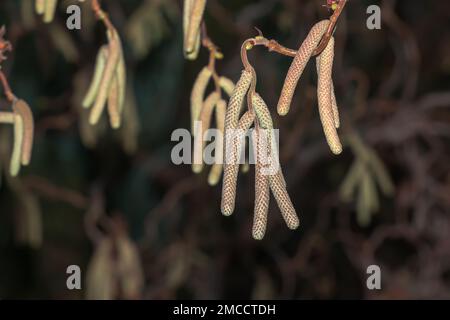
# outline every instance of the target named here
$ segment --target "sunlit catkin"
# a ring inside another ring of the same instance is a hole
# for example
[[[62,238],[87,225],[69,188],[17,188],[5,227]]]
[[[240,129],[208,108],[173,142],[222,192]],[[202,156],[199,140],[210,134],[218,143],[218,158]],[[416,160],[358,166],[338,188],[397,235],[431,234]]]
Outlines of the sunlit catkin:
[[[121,123],[121,117],[119,109],[119,89],[118,80],[117,76],[114,76],[111,85],[108,96],[107,103],[108,112],[109,114],[110,124],[113,129],[116,129],[120,127]]]
[[[35,9],[36,13],[40,15],[44,13],[45,9],[45,4],[46,0],[35,0]]]
[[[187,12],[190,12],[188,19],[186,38],[185,47],[185,55],[193,57],[196,55],[193,54],[196,50],[197,43],[200,32],[200,28],[206,4],[206,0],[192,0],[192,4],[187,5],[193,7]]]
[[[23,118],[18,114],[14,114],[14,140],[10,163],[10,175],[14,177],[18,175],[21,167],[22,153],[23,143],[24,129]]]
[[[222,89],[230,98],[233,93],[235,86],[235,85],[232,80],[228,79],[230,78],[224,77],[223,76],[219,78],[219,84]]]
[[[200,114],[203,104],[206,89],[210,80],[212,73],[208,67],[204,67],[200,72],[197,77],[194,83],[193,88],[191,92],[191,133],[195,136],[195,121],[199,121]]]
[[[21,117],[23,124],[23,138],[21,154],[21,163],[25,166],[29,164],[31,159],[34,137],[34,124],[33,115],[30,108],[27,103],[23,100],[19,99],[13,103],[13,110],[15,114]]]
[[[184,49],[184,54],[186,59],[191,60],[195,60],[198,56],[199,51],[201,42],[201,35],[199,31],[195,37],[195,43],[193,48],[190,48],[188,42],[188,34],[191,17],[194,0],[184,0],[183,13],[183,17]]]
[[[42,15],[43,16],[43,20],[45,23],[49,23],[53,21],[58,1],[59,0],[35,0],[35,10],[38,15]]]
[[[108,56],[103,74],[102,75],[101,83],[93,106],[91,112],[89,119],[89,123],[93,125],[97,123],[104,109],[108,96],[109,92],[119,59],[120,55],[120,46],[119,37],[116,31],[112,32],[108,32],[108,37],[109,41],[108,48]]]
[[[118,110],[120,114],[122,114],[124,107],[127,89],[126,87],[127,85],[127,80],[126,71],[125,60],[123,54],[122,45],[120,45],[120,50],[119,59],[116,71],[117,84],[118,94]]]
[[[99,50],[97,55],[94,73],[88,91],[83,100],[82,105],[85,108],[90,108],[94,102],[98,92],[101,82],[105,68],[106,62],[108,58],[109,50],[107,45],[103,45]]]
[[[205,143],[204,134],[209,129],[213,110],[220,98],[220,96],[217,92],[213,92],[208,96],[203,105],[200,115],[199,121],[197,122],[195,138],[194,143],[194,160],[192,165],[192,169],[194,173],[200,173],[203,168],[203,151]]]
[[[332,94],[332,71],[334,55],[334,39],[331,38],[326,48],[317,59],[319,75],[318,76],[318,84],[317,88],[319,113],[326,139],[331,150],[335,154],[340,154],[342,151],[342,147],[336,128],[336,123],[333,109]]]
[[[294,93],[298,82],[307,64],[325,32],[329,24],[329,20],[324,20],[313,26],[313,27],[299,49],[288,71],[278,103],[277,110],[280,115],[286,115],[289,111]]]
[[[53,21],[55,14],[56,9],[58,0],[46,0],[45,3],[45,9],[44,13],[43,20],[45,23],[49,23]]]
[[[222,174],[223,168],[223,146],[224,138],[223,140],[224,132],[224,128],[226,108],[226,101],[222,99],[217,103],[215,110],[216,120],[216,126],[220,134],[216,137],[215,144],[215,161],[210,170],[208,177],[208,185],[215,186],[219,182]]]

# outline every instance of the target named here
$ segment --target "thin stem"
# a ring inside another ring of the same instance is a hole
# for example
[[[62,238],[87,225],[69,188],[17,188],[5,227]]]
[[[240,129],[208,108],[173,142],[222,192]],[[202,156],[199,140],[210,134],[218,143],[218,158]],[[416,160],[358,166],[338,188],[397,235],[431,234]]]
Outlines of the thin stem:
[[[326,32],[322,38],[321,41],[313,53],[313,56],[320,55],[327,46],[329,41],[332,36],[336,26],[336,24],[346,4],[347,0],[339,0],[333,14],[330,18],[330,23]]]
[[[14,102],[12,101],[16,100],[16,96],[13,93],[11,89],[7,79],[5,75],[1,69],[0,72],[0,81],[3,87],[4,93],[6,97],[9,102]]]
[[[0,29],[0,65],[6,58],[5,53],[6,51],[10,51],[12,50],[12,46],[10,42],[4,39],[4,36],[6,32],[6,30],[4,26],[3,25]],[[1,69],[1,64],[0,66],[0,81],[3,87],[4,93],[9,102],[13,102],[16,98],[11,89],[7,79],[5,75]]]
[[[116,30],[115,29],[108,16],[108,15],[101,7],[99,0],[92,0],[92,9],[99,20],[103,21],[103,22],[110,32],[114,32]]]
[[[219,47],[214,44],[214,43],[209,37],[207,33],[206,24],[203,22],[201,26],[201,40],[202,46],[206,48],[209,52],[209,60],[208,67],[212,73],[212,76],[214,81],[216,92],[221,96],[221,91],[219,77],[217,73],[215,68],[217,59],[222,56]]]
[[[280,44],[275,40],[269,40],[265,38],[260,30],[258,30],[259,35],[254,38],[247,39],[244,43],[248,50],[254,46],[261,45],[267,47],[270,52],[275,52],[285,56],[291,57],[295,57],[297,53],[297,50],[286,47]],[[333,14],[330,18],[330,23],[326,31],[319,44],[313,53],[313,56],[320,55],[327,45],[332,36],[338,20],[348,0],[341,0],[337,2],[337,6]],[[244,61],[243,59],[244,66],[248,64],[248,60]],[[241,57],[243,57],[242,50],[241,51]]]

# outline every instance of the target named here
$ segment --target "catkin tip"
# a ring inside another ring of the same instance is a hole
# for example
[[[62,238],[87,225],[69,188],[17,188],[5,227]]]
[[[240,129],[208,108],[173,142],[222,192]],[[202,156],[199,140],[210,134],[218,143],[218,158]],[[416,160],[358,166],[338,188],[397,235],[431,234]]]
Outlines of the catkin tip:
[[[203,168],[203,164],[194,164],[193,163],[192,168],[193,173],[198,174],[200,174],[201,173]]]
[[[343,149],[341,144],[337,144],[339,145],[330,146],[331,150],[333,154],[338,155],[342,153]]]
[[[224,216],[231,216],[233,214],[234,208],[233,208],[230,206],[222,206],[221,211]]]
[[[220,175],[211,175],[211,173],[208,177],[208,184],[211,186],[216,186],[218,183],[220,179]]]
[[[253,239],[260,241],[263,240],[264,236],[264,233],[257,232],[254,232],[252,233]]]
[[[300,224],[298,217],[297,217],[289,223],[288,226],[289,229],[294,230],[298,229],[298,228]]]

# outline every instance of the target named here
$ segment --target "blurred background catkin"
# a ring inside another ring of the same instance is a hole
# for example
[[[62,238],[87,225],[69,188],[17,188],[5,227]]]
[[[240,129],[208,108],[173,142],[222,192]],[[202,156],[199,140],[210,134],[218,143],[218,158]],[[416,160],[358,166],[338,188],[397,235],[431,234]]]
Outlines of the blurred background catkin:
[[[331,154],[324,138],[317,109],[316,89],[317,79],[315,63],[309,63],[295,93],[290,112],[285,118],[277,116],[276,105],[291,58],[280,56],[258,47],[248,53],[258,75],[258,92],[269,106],[276,127],[280,129],[280,159],[292,201],[300,217],[300,229],[291,232],[285,225],[272,198],[266,235],[262,242],[251,239],[254,196],[254,170],[239,175],[235,213],[229,218],[220,214],[221,184],[209,188],[206,169],[200,177],[193,174],[189,165],[174,165],[171,161],[171,132],[178,128],[190,128],[190,92],[197,74],[208,62],[208,52],[202,48],[196,62],[183,59],[182,2],[175,0],[133,0],[101,1],[121,37],[129,81],[122,129],[112,130],[105,115],[95,128],[87,124],[88,113],[80,106],[92,74],[98,49],[106,42],[104,25],[96,20],[87,1],[82,6],[82,30],[66,29],[66,7],[78,1],[60,0],[54,20],[46,25],[34,11],[34,0],[0,1],[0,24],[4,24],[14,49],[2,65],[16,95],[29,102],[36,120],[35,143],[32,162],[17,178],[8,177],[8,167],[12,144],[12,128],[0,126],[0,298],[95,299],[252,298],[256,299],[341,298],[373,299],[382,298],[450,298],[450,2],[441,0],[423,1],[349,1],[337,27],[333,79],[341,115],[340,135],[345,149],[339,157]],[[239,51],[242,41],[257,34],[254,26],[260,28],[266,37],[296,49],[314,24],[330,15],[322,0],[208,0],[205,18],[209,36],[221,49],[225,58],[217,62],[217,72],[237,82],[242,70]],[[382,290],[371,291],[366,288],[366,268],[374,263],[382,269]],[[366,8],[373,3],[381,6],[382,30],[366,29]],[[67,290],[67,266],[80,265],[82,272],[82,290]],[[11,107],[1,98],[0,110]]]

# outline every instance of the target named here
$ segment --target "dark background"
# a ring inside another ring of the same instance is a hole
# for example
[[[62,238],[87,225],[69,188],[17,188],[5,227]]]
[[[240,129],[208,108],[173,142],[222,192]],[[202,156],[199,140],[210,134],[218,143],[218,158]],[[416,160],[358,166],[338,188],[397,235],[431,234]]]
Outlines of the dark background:
[[[138,118],[128,118],[129,128],[115,132],[105,124],[79,134],[84,120],[78,105],[91,76],[97,50],[105,41],[104,24],[95,21],[88,2],[82,5],[83,18],[80,32],[65,29],[65,7],[75,1],[60,1],[56,19],[45,25],[33,10],[33,1],[0,1],[0,24],[4,24],[14,48],[2,66],[16,95],[28,101],[37,120],[33,162],[15,179],[6,177],[11,133],[7,126],[0,131],[3,176],[0,189],[0,298],[85,299],[88,286],[104,286],[104,277],[87,280],[86,274],[98,248],[98,232],[109,239],[129,237],[139,252],[140,261],[120,281],[137,283],[137,289],[126,295],[124,290],[109,290],[108,298],[174,299],[270,298],[281,299],[377,299],[450,298],[450,149],[450,1],[349,1],[337,27],[334,79],[343,125],[340,135],[358,134],[365,147],[377,152],[396,188],[391,197],[378,190],[379,207],[365,227],[355,218],[365,212],[356,202],[356,197],[345,203],[338,191],[356,156],[347,144],[341,156],[333,156],[326,146],[317,111],[315,93],[315,63],[310,63],[300,82],[288,117],[279,118],[274,109],[291,59],[256,47],[249,55],[258,75],[258,91],[267,102],[280,133],[281,161],[292,200],[300,216],[301,226],[296,232],[287,229],[272,198],[267,233],[262,242],[251,239],[254,193],[253,167],[239,178],[236,211],[232,217],[223,217],[220,212],[221,186],[209,187],[206,182],[207,172],[195,177],[188,165],[173,166],[170,159],[172,130],[189,127],[189,96],[195,77],[209,59],[204,49],[196,62],[184,61],[182,50],[181,1],[101,1],[122,38],[132,91]],[[265,36],[297,49],[312,25],[330,14],[320,0],[209,0],[205,18],[210,38],[222,49],[225,58],[216,65],[219,73],[237,81],[242,68],[238,50],[245,39],[256,35],[255,26],[262,30]],[[73,264],[81,266],[84,289],[71,291],[66,288],[66,267]],[[366,7],[372,3],[382,6],[382,30],[366,29]],[[382,270],[382,290],[371,291],[366,288],[366,268],[375,263]],[[145,32],[132,33],[133,23],[141,26]],[[1,110],[9,109],[6,99],[1,99]],[[110,263],[120,263],[114,253]],[[144,277],[135,279],[141,269]]]

